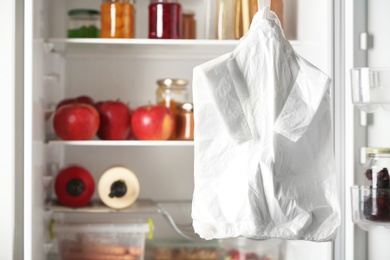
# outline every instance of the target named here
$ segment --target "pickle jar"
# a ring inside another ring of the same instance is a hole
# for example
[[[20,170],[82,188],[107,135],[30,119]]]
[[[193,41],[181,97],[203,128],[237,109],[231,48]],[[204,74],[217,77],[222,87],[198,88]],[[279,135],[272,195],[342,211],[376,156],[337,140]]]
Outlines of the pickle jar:
[[[101,7],[101,38],[134,38],[135,32],[135,21],[134,17],[135,13],[133,1],[129,0],[103,0]]]
[[[179,39],[183,37],[181,37],[182,15],[182,9],[179,0],[150,0],[149,9],[149,38],[154,39]]]
[[[177,106],[176,125],[176,139],[181,140],[193,140],[194,138],[194,123],[193,108],[193,104],[191,103],[184,103],[182,104]]]
[[[390,178],[389,174],[390,166],[390,148],[366,148],[366,152],[365,175],[364,177],[365,181],[365,185],[372,188],[385,189],[390,189]]]
[[[99,20],[100,14],[98,10],[88,9],[73,9],[68,11],[68,23],[67,38],[99,38],[99,28],[100,24]]]

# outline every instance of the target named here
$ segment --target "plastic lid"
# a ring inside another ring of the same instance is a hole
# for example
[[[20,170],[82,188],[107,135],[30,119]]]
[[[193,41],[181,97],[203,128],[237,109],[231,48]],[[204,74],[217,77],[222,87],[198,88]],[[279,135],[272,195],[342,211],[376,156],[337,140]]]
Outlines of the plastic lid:
[[[366,147],[365,150],[366,154],[390,154],[390,148],[380,148]]]
[[[149,225],[146,223],[139,223],[135,224],[134,223],[130,224],[54,224],[53,228],[54,232],[65,233],[78,233],[82,232],[89,233],[145,233],[149,232]]]
[[[90,15],[98,15],[101,13],[97,10],[91,9],[72,9],[68,11],[68,14],[69,16],[85,14]]]

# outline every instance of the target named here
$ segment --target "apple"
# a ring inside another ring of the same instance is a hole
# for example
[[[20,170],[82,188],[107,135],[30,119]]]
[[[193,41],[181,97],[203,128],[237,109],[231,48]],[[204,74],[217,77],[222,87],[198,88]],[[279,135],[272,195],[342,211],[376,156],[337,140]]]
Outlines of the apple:
[[[74,165],[75,166],[70,166],[63,169],[57,174],[55,181],[55,192],[60,203],[66,206],[73,207],[78,207],[85,206],[90,200],[94,193],[95,187],[94,179],[89,171],[82,167]]]
[[[130,116],[130,108],[124,103],[118,100],[119,101],[110,101],[98,102],[95,106],[99,114],[100,118],[100,126],[97,134],[100,139],[105,140],[123,140],[127,139],[130,129],[131,125]]]
[[[92,106],[87,104],[77,103],[72,103],[63,105],[57,110],[55,112],[53,120],[53,125],[55,132],[60,139],[65,140],[89,140],[95,136],[99,128],[100,123],[100,119],[99,114],[96,109]]]
[[[82,103],[92,105],[94,105],[94,100],[90,97],[86,95],[82,95],[75,98],[70,98],[64,99],[59,102],[56,107],[56,110],[63,105],[67,104],[76,103]]]
[[[170,137],[174,130],[175,121],[172,113],[170,109],[162,105],[148,105],[139,107],[133,111],[131,123],[132,129],[134,134],[137,139],[142,140],[166,140]]]

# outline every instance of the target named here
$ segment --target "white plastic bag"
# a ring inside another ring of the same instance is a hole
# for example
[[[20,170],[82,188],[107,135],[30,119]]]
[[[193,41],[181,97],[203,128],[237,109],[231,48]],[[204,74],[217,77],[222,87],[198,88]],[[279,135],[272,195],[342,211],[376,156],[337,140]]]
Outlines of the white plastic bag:
[[[318,241],[333,241],[340,222],[340,214],[335,173],[333,146],[330,89],[330,78],[297,54],[284,36],[275,13],[270,12],[267,20],[260,11],[254,17],[250,30],[239,42],[234,51],[196,67],[193,72],[193,95],[195,123],[195,149],[194,178],[195,184],[192,208],[193,225],[196,233],[206,239],[237,237],[241,236],[255,239],[276,238]]]

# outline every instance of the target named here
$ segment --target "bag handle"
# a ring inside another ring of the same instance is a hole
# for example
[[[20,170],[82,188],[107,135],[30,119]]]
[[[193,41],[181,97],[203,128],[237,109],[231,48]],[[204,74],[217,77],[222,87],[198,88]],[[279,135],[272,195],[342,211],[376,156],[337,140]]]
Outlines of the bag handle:
[[[263,15],[263,19],[268,19],[269,17],[270,8],[271,4],[271,0],[258,0],[258,10],[261,11],[262,11]]]

